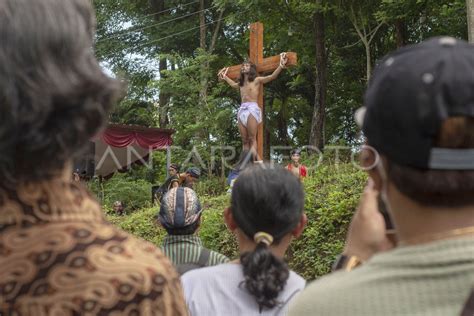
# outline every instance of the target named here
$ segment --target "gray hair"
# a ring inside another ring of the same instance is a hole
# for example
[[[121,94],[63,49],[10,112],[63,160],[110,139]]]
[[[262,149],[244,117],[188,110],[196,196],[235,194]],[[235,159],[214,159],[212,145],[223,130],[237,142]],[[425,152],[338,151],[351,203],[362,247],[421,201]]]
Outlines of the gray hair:
[[[120,94],[121,86],[118,81],[110,78],[104,74],[94,55],[93,48],[93,37],[95,26],[95,18],[90,0],[0,0],[0,105],[0,187],[14,188],[23,181],[47,179],[62,171],[66,162],[70,161],[86,144],[89,139],[102,127],[108,116],[108,112]]]

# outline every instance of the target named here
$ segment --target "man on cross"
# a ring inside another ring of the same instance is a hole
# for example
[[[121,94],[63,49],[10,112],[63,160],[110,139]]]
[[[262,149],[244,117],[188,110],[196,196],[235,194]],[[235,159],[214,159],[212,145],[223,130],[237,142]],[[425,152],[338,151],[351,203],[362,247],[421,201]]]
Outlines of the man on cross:
[[[241,100],[241,105],[238,111],[238,123],[243,145],[243,150],[249,150],[257,155],[257,134],[258,126],[262,121],[262,116],[261,111],[258,105],[258,100],[260,85],[267,83],[277,78],[281,71],[286,68],[288,58],[286,53],[280,53],[280,65],[275,69],[271,75],[261,77],[257,75],[257,70],[256,65],[250,62],[244,62],[241,67],[239,81],[237,82],[227,77],[228,67],[219,71],[218,76],[219,80],[225,80],[232,88],[240,88]]]

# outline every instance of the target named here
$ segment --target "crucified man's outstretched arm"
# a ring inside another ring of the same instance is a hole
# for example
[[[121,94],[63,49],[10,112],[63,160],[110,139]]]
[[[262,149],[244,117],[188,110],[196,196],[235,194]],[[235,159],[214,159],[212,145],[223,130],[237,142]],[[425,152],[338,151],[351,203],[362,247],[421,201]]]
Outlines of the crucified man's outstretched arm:
[[[286,68],[286,64],[288,63],[288,57],[286,52],[284,52],[280,54],[280,63],[279,65],[274,71],[271,75],[260,77],[258,77],[260,83],[264,84],[269,82],[277,78],[281,71]]]
[[[229,69],[229,67],[227,67],[222,69],[221,69],[218,74],[218,78],[221,80],[225,80],[232,88],[238,88],[240,84],[234,81],[228,77],[227,78],[227,73]]]

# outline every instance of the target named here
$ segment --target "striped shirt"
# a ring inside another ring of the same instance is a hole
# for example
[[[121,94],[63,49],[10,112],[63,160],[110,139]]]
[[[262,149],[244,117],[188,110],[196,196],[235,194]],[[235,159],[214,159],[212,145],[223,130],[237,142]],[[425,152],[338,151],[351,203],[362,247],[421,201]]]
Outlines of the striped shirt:
[[[189,263],[197,263],[199,259],[203,246],[200,237],[193,235],[167,235],[163,242],[162,249],[164,253],[174,265]],[[229,260],[226,256],[211,250],[206,266],[212,266],[228,262]]]

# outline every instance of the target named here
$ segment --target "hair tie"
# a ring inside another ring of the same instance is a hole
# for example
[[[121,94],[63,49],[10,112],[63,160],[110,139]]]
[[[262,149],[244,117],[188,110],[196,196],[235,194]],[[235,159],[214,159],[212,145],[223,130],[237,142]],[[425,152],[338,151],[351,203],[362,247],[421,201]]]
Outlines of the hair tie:
[[[254,239],[255,243],[260,244],[258,243],[262,242],[268,246],[270,246],[273,242],[273,237],[269,234],[265,232],[258,232],[254,234]]]

